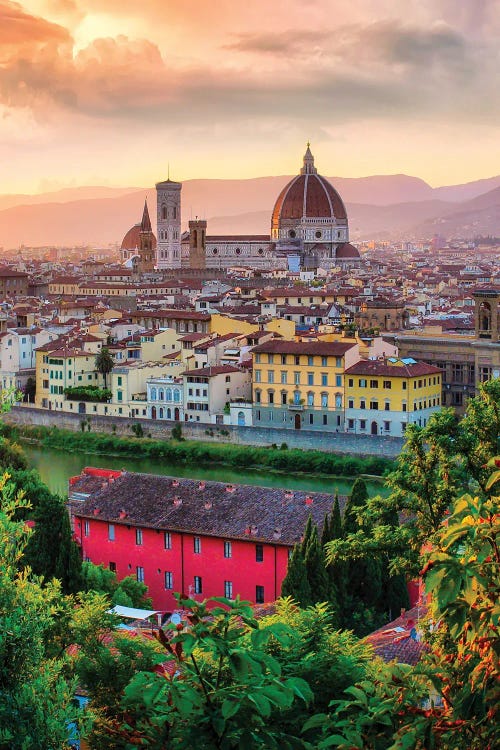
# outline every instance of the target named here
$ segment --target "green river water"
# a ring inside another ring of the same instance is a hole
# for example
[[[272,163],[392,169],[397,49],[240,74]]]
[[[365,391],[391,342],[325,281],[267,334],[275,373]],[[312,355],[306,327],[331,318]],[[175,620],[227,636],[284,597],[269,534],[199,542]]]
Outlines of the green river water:
[[[74,453],[44,448],[24,442],[22,446],[28,458],[30,467],[37,469],[42,479],[52,491],[66,496],[69,478],[80,473],[85,466],[114,469],[124,469],[128,471],[219,481],[223,482],[287,488],[298,490],[338,493],[340,495],[348,494],[354,480],[345,477],[313,476],[302,474],[292,474],[255,469],[242,471],[216,464],[199,466],[183,463],[171,464],[144,458],[129,458],[91,453]],[[386,494],[382,482],[367,479],[367,484],[370,495],[379,494]]]

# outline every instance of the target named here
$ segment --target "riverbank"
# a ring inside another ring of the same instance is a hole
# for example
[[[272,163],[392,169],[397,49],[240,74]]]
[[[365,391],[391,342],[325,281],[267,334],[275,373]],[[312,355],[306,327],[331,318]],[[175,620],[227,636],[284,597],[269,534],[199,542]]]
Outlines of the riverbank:
[[[17,441],[24,439],[37,442],[41,446],[71,453],[79,453],[158,460],[165,461],[171,464],[212,465],[228,466],[234,469],[254,469],[276,471],[298,474],[321,475],[337,477],[352,477],[368,474],[382,477],[394,467],[393,462],[387,458],[374,456],[347,456],[311,450],[288,449],[284,444],[280,447],[260,447],[212,443],[188,440],[157,440],[144,437],[122,437],[89,431],[78,433],[53,426],[49,427],[9,424],[2,422],[0,428],[0,434]]]

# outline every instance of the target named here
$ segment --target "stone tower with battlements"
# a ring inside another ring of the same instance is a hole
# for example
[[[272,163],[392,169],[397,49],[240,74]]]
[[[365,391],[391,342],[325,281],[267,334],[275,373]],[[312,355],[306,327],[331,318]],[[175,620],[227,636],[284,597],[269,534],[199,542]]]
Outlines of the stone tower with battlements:
[[[189,268],[201,270],[206,268],[206,240],[207,220],[194,219],[189,221]]]

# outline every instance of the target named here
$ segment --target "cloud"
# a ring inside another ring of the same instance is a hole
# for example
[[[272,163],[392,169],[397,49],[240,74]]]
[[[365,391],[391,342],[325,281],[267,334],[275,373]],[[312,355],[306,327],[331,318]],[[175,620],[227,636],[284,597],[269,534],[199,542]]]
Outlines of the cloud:
[[[41,44],[67,42],[70,38],[69,34],[66,29],[43,18],[34,16],[25,12],[20,4],[6,0],[0,0],[0,45],[10,48],[33,44]]]

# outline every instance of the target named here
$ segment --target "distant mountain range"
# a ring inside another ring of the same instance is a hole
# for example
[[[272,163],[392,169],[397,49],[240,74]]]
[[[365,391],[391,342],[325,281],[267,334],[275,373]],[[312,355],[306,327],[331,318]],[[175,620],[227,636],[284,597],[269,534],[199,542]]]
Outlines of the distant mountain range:
[[[500,176],[458,185],[434,188],[419,178],[403,175],[389,175],[358,178],[329,178],[347,204],[352,239],[430,237],[435,234],[471,237],[481,234],[500,234]],[[120,243],[127,230],[141,218],[144,197],[148,197],[153,224],[155,216],[155,186],[147,188],[115,188],[100,186],[85,186],[36,195],[0,195],[0,246],[8,249],[25,245],[29,246]],[[291,176],[280,176],[238,180],[188,180],[182,184],[182,209],[184,223],[196,216],[208,217],[208,234],[231,233],[269,233],[271,211],[277,196]]]

